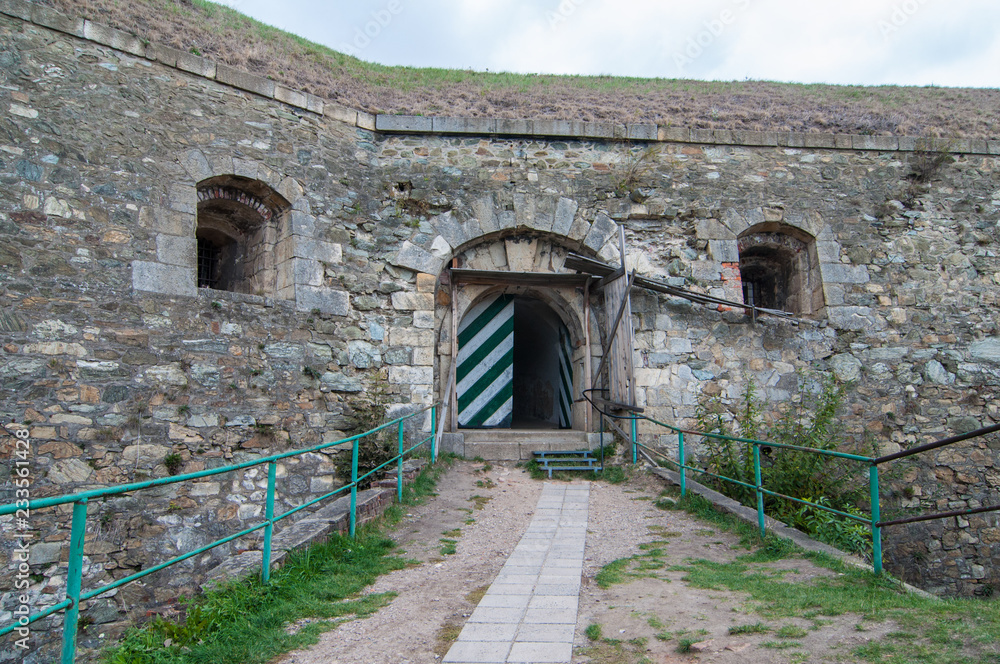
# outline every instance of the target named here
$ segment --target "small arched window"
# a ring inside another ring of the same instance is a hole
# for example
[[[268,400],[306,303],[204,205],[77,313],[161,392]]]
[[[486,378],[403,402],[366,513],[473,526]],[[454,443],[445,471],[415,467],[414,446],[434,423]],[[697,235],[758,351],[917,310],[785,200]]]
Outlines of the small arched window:
[[[745,303],[765,308],[776,309],[798,314],[814,314],[820,311],[824,304],[818,257],[816,251],[814,238],[803,231],[788,225],[776,223],[765,223],[752,227],[739,236],[738,241],[743,298]]]
[[[210,178],[198,184],[197,230],[197,287],[260,295],[271,295],[275,293],[277,284],[278,219],[292,207],[287,201],[267,185],[259,181],[237,176],[229,175]]]

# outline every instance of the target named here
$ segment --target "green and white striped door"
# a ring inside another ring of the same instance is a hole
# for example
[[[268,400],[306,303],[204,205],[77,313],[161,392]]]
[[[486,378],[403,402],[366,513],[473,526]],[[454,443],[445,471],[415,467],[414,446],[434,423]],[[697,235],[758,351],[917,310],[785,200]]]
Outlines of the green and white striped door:
[[[514,301],[512,296],[501,295],[477,304],[467,312],[458,329],[458,351],[456,380],[458,405],[458,419],[460,426],[470,428],[510,427],[511,423],[513,400]]]
[[[571,414],[572,404],[572,387],[573,383],[572,368],[572,349],[568,331],[563,326],[559,332],[559,361],[558,392],[557,405],[560,428],[572,428]]]

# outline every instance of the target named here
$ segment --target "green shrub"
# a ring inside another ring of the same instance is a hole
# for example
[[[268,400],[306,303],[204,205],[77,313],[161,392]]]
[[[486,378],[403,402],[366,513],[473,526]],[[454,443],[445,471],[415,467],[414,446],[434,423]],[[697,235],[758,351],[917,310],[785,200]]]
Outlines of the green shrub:
[[[820,378],[804,377],[805,386],[799,400],[780,409],[769,424],[764,421],[755,383],[749,380],[739,403],[730,411],[718,396],[701,400],[696,413],[699,431],[823,450],[836,450],[842,439],[839,417],[847,387],[830,376]],[[860,516],[858,505],[866,483],[859,473],[863,470],[857,463],[829,456],[762,445],[761,450],[761,471],[763,486],[769,490]],[[870,552],[867,529],[861,524],[813,507],[772,496],[764,496],[765,511],[779,519],[841,549],[857,553]],[[710,473],[753,485],[755,480],[752,444],[704,437],[702,461]],[[708,483],[724,494],[752,507],[756,507],[755,489],[711,478]]]

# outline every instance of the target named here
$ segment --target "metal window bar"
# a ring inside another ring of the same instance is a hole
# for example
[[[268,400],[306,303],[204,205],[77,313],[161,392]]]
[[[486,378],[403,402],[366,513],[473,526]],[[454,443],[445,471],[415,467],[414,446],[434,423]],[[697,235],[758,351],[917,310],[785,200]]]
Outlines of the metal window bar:
[[[197,238],[197,264],[198,288],[215,288],[218,281],[218,265],[221,254],[221,249],[206,239]]]
[[[300,450],[273,455],[256,460],[197,472],[29,501],[26,508],[30,511],[63,504],[73,504],[69,548],[69,560],[67,576],[67,599],[0,628],[0,637],[60,611],[66,612],[62,627],[63,639],[60,664],[74,664],[80,603],[98,596],[121,586],[259,530],[265,531],[262,555],[262,580],[266,583],[270,578],[270,555],[274,523],[340,493],[351,490],[350,537],[356,535],[357,487],[359,483],[394,462],[400,472],[404,456],[429,443],[432,461],[436,461],[438,440],[434,426],[440,404],[435,403],[418,411],[384,424],[362,434]],[[169,484],[173,484],[240,470],[268,464],[268,484],[265,518],[263,522],[124,578],[85,592],[82,588],[83,551],[87,517],[87,507],[91,500]],[[273,513],[275,496],[276,461],[322,450],[352,441],[352,482],[275,517]],[[387,462],[359,477],[357,468],[359,440],[392,426],[398,427],[399,453]],[[431,420],[430,435],[419,440],[408,449],[404,449],[404,423],[429,411]],[[0,506],[0,516],[14,513],[19,509],[25,509],[23,504],[12,503]],[[402,499],[402,471],[397,474],[397,499]]]

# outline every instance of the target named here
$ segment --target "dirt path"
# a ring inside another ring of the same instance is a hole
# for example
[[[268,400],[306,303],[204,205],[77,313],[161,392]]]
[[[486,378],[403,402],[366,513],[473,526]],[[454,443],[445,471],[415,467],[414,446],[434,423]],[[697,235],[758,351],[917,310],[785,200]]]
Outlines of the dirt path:
[[[574,662],[641,663],[684,662],[755,663],[851,660],[850,649],[893,629],[889,624],[861,625],[858,616],[765,620],[748,608],[746,598],[736,593],[691,588],[682,579],[686,572],[671,570],[695,558],[725,563],[744,552],[733,535],[719,532],[683,513],[656,509],[653,498],[664,488],[657,478],[639,476],[620,486],[593,481]],[[346,623],[324,634],[316,646],[277,659],[275,664],[421,664],[440,660],[527,527],[543,485],[517,467],[461,461],[440,478],[437,497],[410,510],[393,535],[407,555],[421,564],[383,576],[370,588],[370,592],[398,592],[391,604],[367,619]],[[646,575],[602,589],[593,581],[596,574],[608,563],[647,552],[657,546],[664,551]],[[796,581],[831,572],[801,559],[770,564],[775,573],[795,574]],[[772,632],[729,635],[730,628],[767,621]],[[583,633],[590,624],[600,625],[603,636],[622,643],[591,642]],[[693,653],[680,654],[677,647],[683,639],[700,642]],[[784,626],[788,639],[777,639],[774,632]],[[454,540],[454,554],[447,553],[447,540]]]

